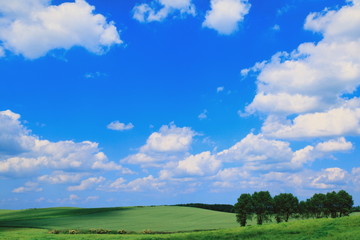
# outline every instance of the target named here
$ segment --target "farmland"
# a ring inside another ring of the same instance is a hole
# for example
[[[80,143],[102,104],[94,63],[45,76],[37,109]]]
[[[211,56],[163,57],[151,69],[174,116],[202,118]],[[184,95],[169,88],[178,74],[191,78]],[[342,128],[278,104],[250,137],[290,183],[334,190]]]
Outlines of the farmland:
[[[235,239],[348,239],[357,239],[360,234],[360,214],[354,214],[350,217],[336,218],[299,220],[278,224],[272,223],[261,226],[238,227],[233,214],[194,208],[169,206],[151,207],[105,208],[90,209],[72,208],[58,208],[19,210],[12,211],[6,210],[0,210],[0,240],[19,240],[52,239],[57,240],[69,239],[80,240],[91,239],[95,240],[110,239],[138,240],[173,239],[177,240],[194,239],[226,239],[230,240]],[[112,230],[124,229],[132,234],[50,234],[49,229],[58,229],[66,232],[68,229],[87,230],[93,228],[102,228]],[[141,234],[146,228],[155,232],[179,232],[168,234]]]

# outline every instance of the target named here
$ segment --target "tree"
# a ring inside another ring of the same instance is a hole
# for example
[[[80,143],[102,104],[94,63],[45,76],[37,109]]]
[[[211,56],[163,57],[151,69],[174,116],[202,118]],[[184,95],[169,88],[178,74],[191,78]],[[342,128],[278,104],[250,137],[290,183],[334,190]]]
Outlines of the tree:
[[[347,191],[341,190],[337,193],[339,211],[340,215],[340,217],[344,216],[348,216],[350,214],[351,210],[352,207],[354,203],[351,195],[346,192]]]
[[[302,218],[309,218],[310,214],[309,213],[308,206],[307,202],[303,201],[300,201],[298,206],[298,210],[297,210],[299,214],[300,214]]]
[[[339,198],[336,192],[334,191],[330,192],[329,191],[326,195],[325,206],[328,212],[332,218],[336,218],[337,216],[337,212],[340,212],[339,203]]]
[[[257,224],[261,225],[264,221],[269,221],[271,215],[273,211],[273,200],[269,192],[267,191],[261,191],[259,192],[254,192],[252,196],[253,206],[254,213],[257,215]]]
[[[252,218],[253,208],[252,198],[250,194],[241,194],[237,202],[234,207],[235,209],[237,222],[240,223],[240,226],[246,226],[246,224],[247,220]]]
[[[312,216],[316,218],[320,218],[327,215],[328,210],[326,208],[326,195],[321,193],[316,193],[318,194],[314,194],[311,198],[307,200],[307,204],[309,212]]]
[[[294,194],[288,193],[282,193],[274,197],[274,211],[276,220],[279,224],[284,219],[287,223],[290,216],[290,215],[296,212],[299,204],[298,198],[293,195]]]

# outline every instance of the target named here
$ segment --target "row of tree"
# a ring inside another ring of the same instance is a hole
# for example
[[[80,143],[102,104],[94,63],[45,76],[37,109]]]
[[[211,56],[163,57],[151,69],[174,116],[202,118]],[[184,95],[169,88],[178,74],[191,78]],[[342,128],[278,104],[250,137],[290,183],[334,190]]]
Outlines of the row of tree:
[[[249,220],[256,216],[257,224],[261,225],[264,222],[271,221],[274,216],[276,222],[288,221],[291,216],[298,218],[312,218],[330,217],[335,218],[349,215],[351,211],[353,204],[352,196],[342,189],[338,192],[330,192],[326,194],[319,193],[315,194],[309,199],[305,201],[299,201],[297,197],[290,193],[282,193],[273,197],[272,197],[268,191],[254,192],[252,195],[247,193],[241,194],[237,202],[234,207],[235,209],[237,221],[241,226],[245,226],[248,220]]]

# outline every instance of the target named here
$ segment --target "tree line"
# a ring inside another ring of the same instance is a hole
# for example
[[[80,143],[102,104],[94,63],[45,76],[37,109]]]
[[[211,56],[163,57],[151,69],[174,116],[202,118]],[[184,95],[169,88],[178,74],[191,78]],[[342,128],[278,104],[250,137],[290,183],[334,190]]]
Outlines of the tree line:
[[[247,220],[251,220],[255,216],[258,223],[260,225],[275,218],[276,222],[279,223],[283,221],[287,222],[290,217],[301,218],[317,218],[330,217],[335,218],[337,217],[348,216],[351,212],[353,204],[353,200],[352,196],[342,189],[336,193],[335,191],[329,192],[325,194],[319,193],[314,194],[313,196],[305,201],[299,201],[297,197],[290,193],[282,193],[273,197],[272,197],[268,191],[253,192],[253,194],[245,193],[240,195],[237,202],[234,207],[236,215],[236,219],[240,226],[246,226]]]
[[[192,207],[205,209],[217,211],[223,212],[227,212],[234,213],[234,205],[226,204],[212,204],[194,203],[190,203],[186,204],[178,204],[174,206],[179,206]]]

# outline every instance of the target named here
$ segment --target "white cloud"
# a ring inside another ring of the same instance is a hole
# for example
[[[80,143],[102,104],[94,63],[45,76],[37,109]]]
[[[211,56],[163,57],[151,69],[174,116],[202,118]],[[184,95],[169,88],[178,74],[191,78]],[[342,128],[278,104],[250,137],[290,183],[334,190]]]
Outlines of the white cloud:
[[[196,12],[195,10],[195,6],[193,5],[191,0],[154,0],[149,3],[145,3],[137,5],[133,8],[133,18],[140,22],[145,23],[156,21],[160,22],[166,19],[167,17],[172,16],[180,15],[181,16],[191,15],[195,16]]]
[[[64,170],[75,169],[79,171],[100,170],[116,170],[125,173],[131,172],[122,166],[108,160],[106,155],[99,150],[98,143],[87,141],[79,142],[67,141],[51,142],[47,140],[40,140],[36,135],[32,135],[30,131],[19,121],[20,115],[7,110],[0,112],[0,174],[7,176],[23,175],[30,174],[43,169],[54,170]]]
[[[243,21],[245,15],[247,15],[250,9],[250,3],[246,0],[211,0],[211,9],[206,14],[205,20],[203,23],[203,27],[210,28],[216,30],[220,34],[229,35],[237,31],[239,26],[239,23]]]
[[[291,159],[292,151],[290,147],[288,142],[267,139],[261,135],[255,135],[251,133],[244,138],[240,141],[228,149],[224,150],[218,154],[218,158],[224,161],[229,162],[233,162],[240,161],[244,163],[247,162],[281,162],[285,160]]]
[[[217,86],[216,92],[217,90],[217,93],[224,91],[224,87],[222,86],[218,87]]]
[[[80,184],[75,186],[69,186],[68,189],[67,187],[68,191],[81,191],[86,190],[90,188],[94,187],[94,185],[98,184],[106,180],[105,179],[105,178],[101,176],[99,177],[93,177],[83,180],[82,180]]]
[[[145,145],[141,147],[141,152],[180,152],[188,150],[192,142],[193,137],[196,133],[188,127],[181,127],[183,128],[177,127],[172,123],[169,125],[164,125],[160,128],[159,132],[155,132],[151,134],[147,140]]]
[[[139,152],[128,156],[122,159],[121,162],[125,163],[136,164],[140,164],[144,167],[147,166],[158,167],[162,167],[161,162],[172,162],[177,161],[184,158],[184,156],[188,155],[187,151],[189,150],[194,137],[197,133],[188,127],[178,127],[172,123],[168,125],[163,125],[158,132],[152,133],[148,138],[145,145],[140,148]]]
[[[332,189],[336,187],[336,185],[345,185],[347,181],[348,172],[342,169],[338,168],[328,168],[316,174],[318,175],[317,176],[313,178],[310,184],[310,186],[315,188],[322,189]]]
[[[205,111],[204,109],[202,113],[198,115],[198,119],[202,120],[207,118],[207,111],[205,108]]]
[[[103,186],[99,188],[100,190],[109,191],[124,191],[135,192],[139,192],[147,190],[163,191],[163,187],[165,186],[165,183],[160,181],[159,179],[155,178],[151,175],[148,175],[150,176],[135,179],[129,182],[122,178],[118,178],[113,182],[107,185]]]
[[[134,126],[132,123],[127,123],[129,124],[122,123],[118,121],[114,121],[107,125],[107,128],[113,130],[120,131],[129,130],[135,127]]]
[[[91,52],[98,54],[104,53],[107,49],[113,45],[123,43],[120,39],[119,34],[113,22],[108,22],[103,15],[94,13],[95,7],[90,5],[85,0],[75,0],[75,2],[66,2],[59,5],[51,5],[49,0],[33,0],[29,1],[15,0],[10,1],[4,0],[0,0],[0,38],[3,48],[16,54],[20,54],[29,59],[34,59],[45,55],[50,51],[54,49],[69,49],[75,46],[81,46]]]
[[[179,161],[175,164],[173,164],[175,168],[168,168],[162,171],[160,174],[162,178],[169,178],[175,176],[186,176],[190,175],[201,176],[209,175],[213,174],[220,169],[221,165],[221,161],[220,161],[213,155],[209,151],[203,152],[198,154],[189,156],[183,160]]]
[[[344,151],[351,150],[353,147],[352,143],[347,141],[346,140],[344,137],[341,137],[337,139],[333,139],[326,142],[320,143],[316,145],[316,149],[323,152],[329,152],[340,151]]]
[[[289,121],[286,123],[282,123],[277,119],[268,118],[263,125],[262,130],[265,135],[282,138],[292,138],[315,137],[326,137],[348,135],[360,135],[360,108],[347,108],[341,107],[339,108],[335,108],[325,112],[309,113],[297,116],[293,121]]]
[[[275,24],[272,28],[273,31],[280,31],[280,26],[277,24]]]
[[[27,182],[26,181],[25,186],[23,186],[15,189],[14,188],[12,192],[16,193],[31,192],[39,192],[43,190],[43,189],[38,187],[38,183],[31,182]]]
[[[50,175],[43,175],[38,177],[38,181],[52,184],[56,184],[71,183],[77,182],[86,174],[82,173],[69,173],[62,171],[55,171]]]
[[[250,71],[260,72],[258,76],[257,93],[252,102],[245,108],[248,114],[259,112],[269,115],[263,126],[262,130],[265,135],[280,138],[327,137],[359,134],[360,108],[359,100],[351,95],[360,86],[360,59],[357,53],[360,52],[360,5],[358,1],[349,1],[349,4],[337,10],[331,10],[326,9],[322,12],[309,14],[304,25],[305,29],[323,34],[323,39],[317,43],[302,43],[292,53],[280,52],[274,55],[271,60],[258,63],[253,67],[241,71],[245,77]],[[291,114],[292,120],[287,119]]]

